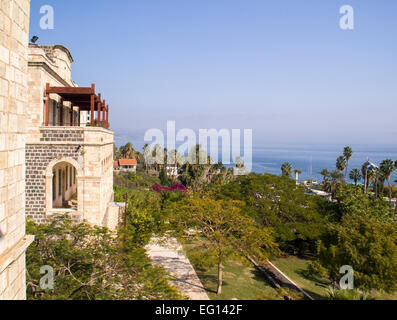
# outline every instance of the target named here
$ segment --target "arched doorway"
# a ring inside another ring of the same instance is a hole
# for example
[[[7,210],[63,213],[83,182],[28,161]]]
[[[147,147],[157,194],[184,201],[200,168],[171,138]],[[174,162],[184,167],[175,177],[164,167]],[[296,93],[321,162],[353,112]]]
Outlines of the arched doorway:
[[[57,211],[78,211],[83,214],[83,181],[82,183],[83,173],[79,165],[74,159],[68,158],[63,158],[61,159],[53,160],[48,166],[46,170],[46,209],[47,213]]]
[[[77,210],[78,202],[78,189],[76,177],[76,168],[67,162],[58,162],[53,168],[53,179],[52,188],[53,209],[68,209]]]

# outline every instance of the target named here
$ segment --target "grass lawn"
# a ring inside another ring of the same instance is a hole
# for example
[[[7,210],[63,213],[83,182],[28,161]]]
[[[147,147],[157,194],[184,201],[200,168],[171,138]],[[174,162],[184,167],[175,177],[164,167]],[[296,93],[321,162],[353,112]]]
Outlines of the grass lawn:
[[[311,277],[307,272],[307,268],[310,261],[293,256],[289,256],[272,260],[270,261],[292,280],[310,295],[315,299],[327,299],[327,294],[326,289],[328,288],[328,284],[326,284],[319,279]]]
[[[294,256],[290,256],[288,257],[280,258],[270,261],[298,285],[315,299],[327,299],[328,295],[326,291],[328,288],[328,284],[314,277],[311,277],[307,272],[307,267],[311,260],[302,259]],[[393,294],[385,294],[378,293],[374,295],[375,298],[381,300],[397,300],[397,292]]]
[[[276,292],[267,282],[263,275],[250,265],[238,261],[230,260],[225,264],[223,272],[223,294],[218,296],[216,293],[217,287],[217,267],[213,267],[208,270],[199,269],[194,263],[194,259],[190,259],[193,265],[197,274],[206,290],[211,300],[230,300],[234,299],[245,300],[257,300],[261,296],[275,296]],[[194,250],[194,245],[190,244],[185,244],[184,247],[188,258],[190,253]]]

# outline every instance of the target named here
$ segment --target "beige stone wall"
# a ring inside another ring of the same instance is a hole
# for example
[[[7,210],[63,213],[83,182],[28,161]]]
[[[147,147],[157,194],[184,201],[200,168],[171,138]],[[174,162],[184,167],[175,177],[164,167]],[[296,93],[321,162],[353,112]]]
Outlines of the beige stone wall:
[[[14,260],[11,264],[0,273],[0,300],[26,300],[26,283],[25,254],[22,254]]]
[[[25,237],[25,144],[26,122],[27,88],[27,54],[30,0],[1,0],[0,5],[0,147],[0,299],[24,299],[26,295],[25,282],[25,251],[32,239]]]
[[[78,167],[83,173],[78,179],[77,191],[79,204],[78,211],[74,213],[91,224],[107,226],[107,214],[109,205],[113,200],[113,133],[109,130],[93,127],[77,128],[82,131],[83,140],[73,140],[67,131],[75,131],[76,127],[68,127],[70,123],[69,108],[65,108],[63,127],[58,127],[60,122],[58,109],[53,107],[59,102],[59,97],[55,95],[50,95],[49,112],[49,127],[43,127],[46,82],[53,86],[77,86],[71,79],[71,64],[73,60],[69,51],[63,46],[49,46],[29,45],[29,70],[29,104],[30,112],[28,120],[28,137],[27,141],[28,165],[28,188],[27,211],[28,216],[39,221],[43,220],[40,214],[48,215],[59,214],[59,210],[53,210],[51,174],[46,174],[47,167],[52,160],[66,157],[78,161]],[[87,121],[87,114],[83,113],[81,124],[84,125]],[[62,134],[63,139],[59,139],[58,130],[65,130]],[[42,194],[36,186],[45,186]],[[80,147],[82,151],[72,152]],[[43,137],[43,132],[46,132],[46,137]],[[50,154],[54,157],[48,160]],[[39,161],[31,159],[35,159],[39,156]],[[38,149],[42,154],[38,155]],[[36,165],[40,161],[40,166]],[[44,212],[39,212],[42,208]]]
[[[84,181],[85,185],[84,200],[84,219],[93,224],[107,226],[105,218],[110,204],[113,200],[113,134],[111,131],[101,128],[86,127],[84,131]]]

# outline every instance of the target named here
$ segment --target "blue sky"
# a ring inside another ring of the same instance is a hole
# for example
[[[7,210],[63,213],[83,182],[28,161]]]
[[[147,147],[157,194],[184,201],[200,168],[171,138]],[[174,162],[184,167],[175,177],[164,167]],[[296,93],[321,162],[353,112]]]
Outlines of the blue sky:
[[[167,120],[175,120],[178,128],[243,128],[253,129],[255,144],[291,143],[396,144],[397,128],[397,0],[271,0],[121,0],[115,1],[95,0],[32,0],[31,13],[31,35],[40,36],[39,44],[62,44],[69,48],[75,60],[73,67],[73,79],[81,86],[89,86],[93,81],[111,106],[110,122],[116,133],[130,136],[133,141],[143,140],[144,132],[150,128],[164,128]],[[350,32],[339,29],[339,8],[346,4],[353,6],[355,13],[355,29]],[[51,4],[55,11],[55,30],[41,30],[39,26],[41,5]]]

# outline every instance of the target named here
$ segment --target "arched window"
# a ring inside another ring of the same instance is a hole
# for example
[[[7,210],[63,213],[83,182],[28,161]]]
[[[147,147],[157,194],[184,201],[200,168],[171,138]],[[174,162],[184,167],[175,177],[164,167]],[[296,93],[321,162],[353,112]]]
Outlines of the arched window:
[[[84,173],[78,162],[72,158],[64,157],[64,158],[52,160],[48,165],[45,173],[46,179],[45,187],[46,189],[46,212],[50,214],[57,213],[68,213],[72,211],[76,211],[79,213],[84,214],[84,203],[83,199],[84,189]]]
[[[60,168],[58,171],[58,196],[61,196],[62,194],[62,172]]]
[[[73,177],[75,172],[76,172],[76,168],[71,166],[68,162],[62,162],[62,161],[54,165],[52,172],[53,172],[52,189],[52,208],[57,209],[68,209],[77,210],[77,206],[78,204],[77,200],[78,196],[77,191],[77,184],[72,182],[75,181],[75,183],[77,178]],[[58,190],[56,190],[57,183],[56,182],[58,178]]]

